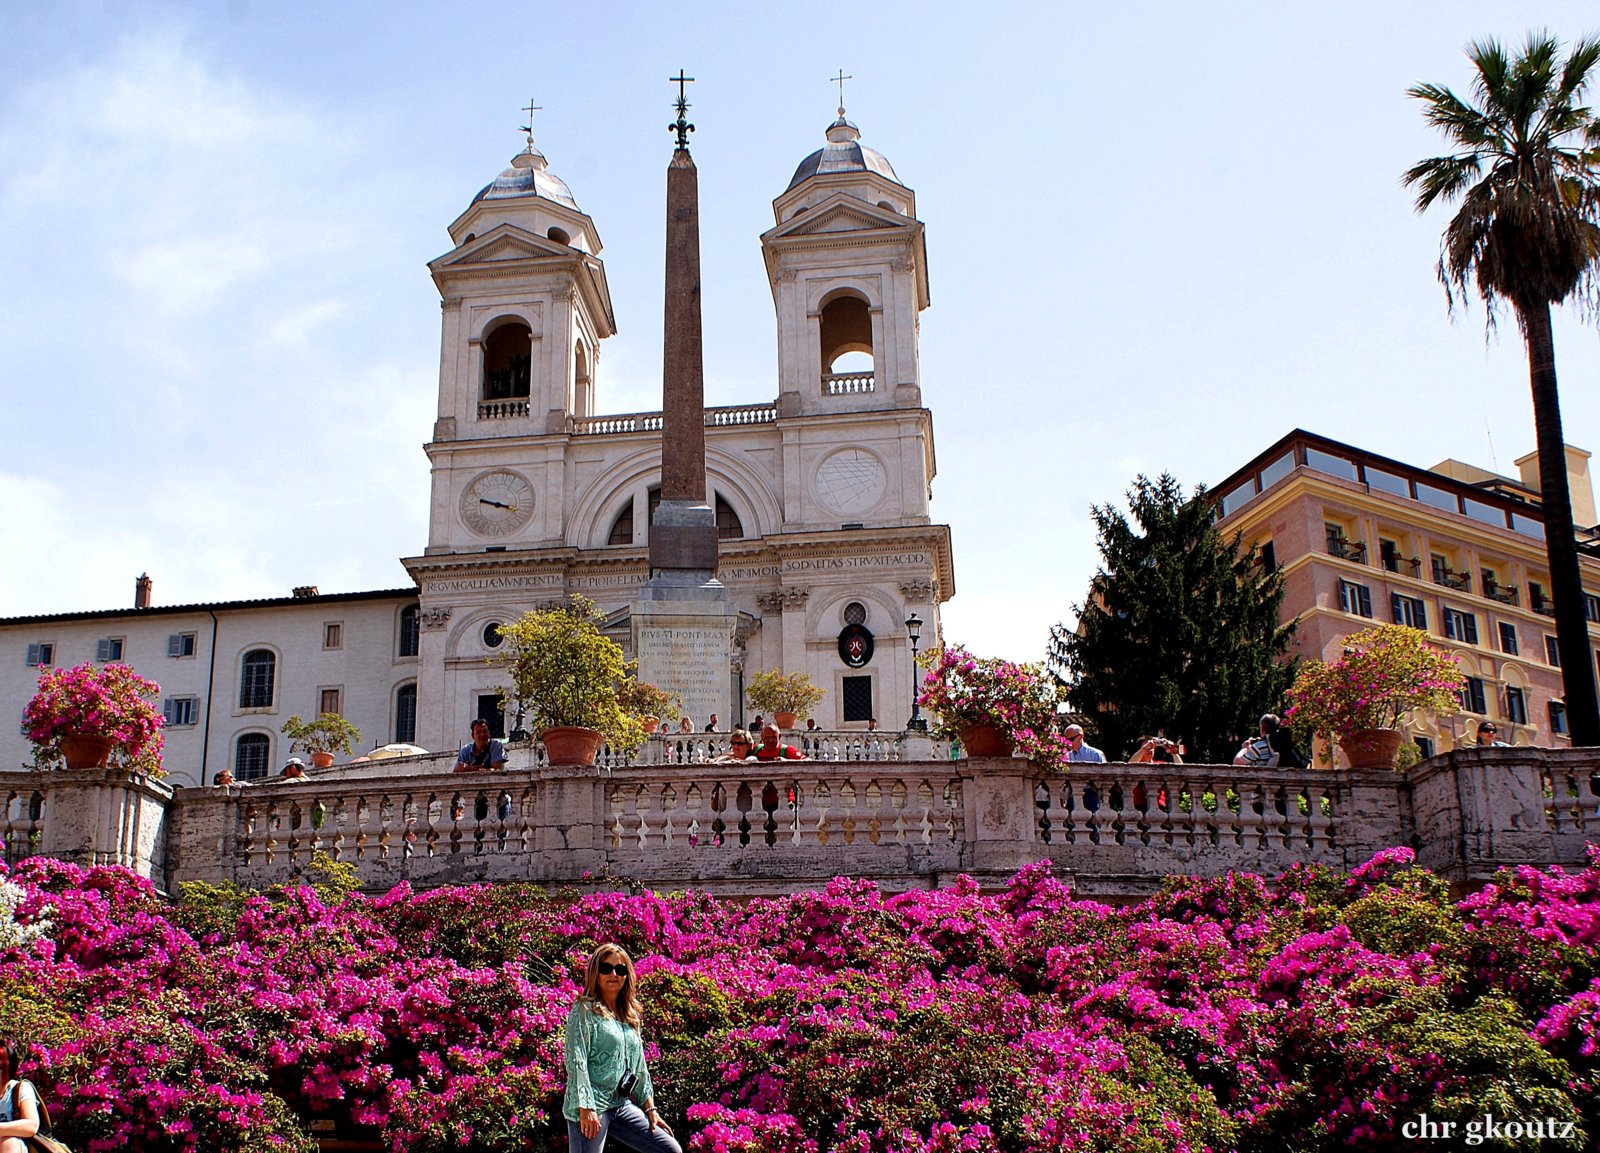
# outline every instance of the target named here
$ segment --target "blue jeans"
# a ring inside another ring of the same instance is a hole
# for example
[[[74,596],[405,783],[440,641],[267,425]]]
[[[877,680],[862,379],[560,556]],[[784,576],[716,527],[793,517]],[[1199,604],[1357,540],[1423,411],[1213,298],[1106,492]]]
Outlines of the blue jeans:
[[[603,1153],[609,1135],[614,1136],[619,1144],[638,1153],[684,1153],[676,1139],[661,1128],[651,1129],[647,1115],[633,1102],[625,1102],[597,1115],[600,1127],[595,1137],[587,1139],[582,1136],[578,1122],[568,1120],[568,1153]]]

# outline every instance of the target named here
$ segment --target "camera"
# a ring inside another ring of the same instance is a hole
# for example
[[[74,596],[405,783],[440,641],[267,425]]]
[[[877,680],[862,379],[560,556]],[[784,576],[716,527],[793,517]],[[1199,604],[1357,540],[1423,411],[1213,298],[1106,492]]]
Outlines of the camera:
[[[615,1097],[619,1100],[631,1100],[638,1080],[637,1074],[626,1070],[616,1084]]]

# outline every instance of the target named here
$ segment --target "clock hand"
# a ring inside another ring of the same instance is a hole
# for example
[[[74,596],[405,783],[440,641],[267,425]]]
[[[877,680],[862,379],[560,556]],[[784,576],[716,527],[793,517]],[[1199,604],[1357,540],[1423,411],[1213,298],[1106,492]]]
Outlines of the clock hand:
[[[516,507],[505,503],[485,498],[480,498],[478,503],[514,512]]]

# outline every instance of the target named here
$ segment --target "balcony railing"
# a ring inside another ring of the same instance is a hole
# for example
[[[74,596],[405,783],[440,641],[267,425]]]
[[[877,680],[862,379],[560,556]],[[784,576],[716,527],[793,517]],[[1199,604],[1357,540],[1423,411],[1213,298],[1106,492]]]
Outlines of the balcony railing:
[[[1434,583],[1459,591],[1469,591],[1471,584],[1471,574],[1464,572],[1457,572],[1446,568],[1434,571]]]
[[[615,415],[573,418],[570,424],[571,435],[602,435],[641,432],[660,432],[663,426],[663,412],[657,411]],[[721,406],[703,410],[703,424],[707,427],[724,427],[752,425],[775,422],[777,415],[776,406],[773,402],[753,405]]]
[[[1395,554],[1388,554],[1383,556],[1382,561],[1383,568],[1390,572],[1400,573],[1404,570],[1408,570],[1412,577],[1416,577],[1420,574],[1421,564],[1420,557],[1407,557]]]
[[[1365,563],[1367,548],[1364,542],[1350,540],[1343,537],[1329,537],[1327,544],[1327,550],[1328,554],[1337,558],[1351,560],[1361,564]]]
[[[1500,603],[1515,606],[1519,603],[1519,589],[1515,586],[1507,586],[1492,582],[1484,582],[1483,595]]]
[[[875,391],[875,374],[871,372],[863,373],[823,374],[821,379],[825,394],[831,396],[872,393]]]
[[[1555,617],[1554,603],[1547,597],[1541,596],[1533,597],[1530,606],[1534,612],[1550,617]]]
[[[496,420],[525,418],[530,415],[530,401],[526,398],[488,401],[478,404],[477,414],[478,420]]]

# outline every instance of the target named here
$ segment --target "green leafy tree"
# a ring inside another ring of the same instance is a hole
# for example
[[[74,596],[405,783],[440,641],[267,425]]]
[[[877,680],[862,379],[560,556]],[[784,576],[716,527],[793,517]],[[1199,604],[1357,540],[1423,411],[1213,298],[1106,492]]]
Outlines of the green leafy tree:
[[[1050,632],[1050,667],[1068,682],[1071,702],[1108,756],[1128,755],[1141,737],[1161,733],[1187,742],[1189,761],[1230,762],[1240,737],[1255,733],[1261,713],[1277,708],[1295,672],[1283,661],[1294,625],[1280,627],[1281,574],[1266,572],[1236,536],[1227,540],[1214,525],[1214,505],[1201,486],[1187,499],[1175,478],[1164,474],[1154,481],[1140,475],[1127,495],[1134,524],[1112,504],[1093,508],[1102,562],[1084,606],[1075,606],[1077,630],[1058,623]]]
[[[1493,39],[1473,43],[1467,53],[1476,70],[1470,102],[1433,83],[1414,85],[1407,93],[1424,104],[1424,117],[1459,150],[1420,162],[1405,173],[1404,183],[1416,188],[1419,213],[1438,201],[1460,204],[1444,233],[1437,269],[1451,309],[1475,289],[1485,302],[1491,328],[1501,301],[1510,303],[1527,346],[1541,485],[1541,499],[1553,599],[1572,744],[1600,745],[1600,726],[1567,475],[1551,323],[1551,307],[1573,299],[1592,318],[1600,291],[1600,121],[1581,101],[1600,64],[1600,38],[1581,39],[1562,60],[1559,41],[1545,33],[1532,33],[1514,58]]]

